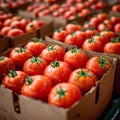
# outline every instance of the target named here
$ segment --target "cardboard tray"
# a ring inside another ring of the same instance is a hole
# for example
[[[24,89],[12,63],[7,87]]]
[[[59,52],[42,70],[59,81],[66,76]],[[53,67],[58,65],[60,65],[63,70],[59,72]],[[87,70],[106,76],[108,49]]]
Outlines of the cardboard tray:
[[[91,88],[91,90],[84,95],[80,101],[75,104],[70,108],[69,109],[65,109],[50,105],[44,102],[39,100],[35,100],[31,98],[26,97],[22,95],[17,95],[19,96],[14,95],[12,91],[5,88],[1,84],[0,89],[0,100],[1,98],[0,107],[0,120],[6,119],[7,120],[34,120],[32,119],[39,120],[49,120],[47,119],[54,120],[80,120],[78,119],[85,120],[94,120],[98,119],[109,103],[112,97],[113,90],[114,76],[116,68],[116,65],[117,59],[109,56],[105,56],[111,61],[112,65],[112,66],[109,71],[105,74],[103,76],[96,84],[96,86]],[[99,56],[104,54],[94,52],[86,51],[84,51],[88,54],[89,58],[93,57],[94,56]],[[65,50],[70,49],[70,46],[60,45],[64,47]],[[16,103],[16,100],[19,104],[17,106],[18,108],[16,108],[14,104]],[[43,41],[47,44],[49,44],[48,41]],[[6,53],[7,54],[11,51],[7,50]],[[19,112],[15,110],[18,109],[19,109]],[[51,41],[50,44],[52,44]],[[57,43],[52,43],[55,44]]]

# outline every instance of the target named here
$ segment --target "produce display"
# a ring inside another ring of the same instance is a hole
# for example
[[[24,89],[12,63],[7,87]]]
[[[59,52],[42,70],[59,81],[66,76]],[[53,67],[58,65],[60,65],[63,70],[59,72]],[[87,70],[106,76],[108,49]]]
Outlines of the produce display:
[[[52,119],[62,120],[85,119],[98,119],[105,111],[112,97],[119,97],[119,86],[120,82],[118,81],[120,72],[119,73],[120,65],[120,14],[119,16],[120,8],[120,3],[118,2],[110,6],[108,1],[100,0],[26,0],[2,0],[0,3],[0,38],[1,42],[5,42],[0,55],[0,99],[2,100],[0,103],[0,120],[4,117],[4,112],[6,120],[9,114],[12,119],[29,119],[32,114],[37,111],[34,116],[36,120],[38,120],[37,118],[47,119],[47,114],[46,117],[43,113],[48,110],[48,116]],[[46,20],[51,21],[50,26],[44,27],[47,23]],[[4,97],[10,98],[9,102],[10,104],[5,104],[7,99]],[[89,110],[89,114],[85,112]],[[40,110],[37,106],[41,107]],[[39,113],[42,117],[40,118]],[[92,108],[94,113],[92,113]]]

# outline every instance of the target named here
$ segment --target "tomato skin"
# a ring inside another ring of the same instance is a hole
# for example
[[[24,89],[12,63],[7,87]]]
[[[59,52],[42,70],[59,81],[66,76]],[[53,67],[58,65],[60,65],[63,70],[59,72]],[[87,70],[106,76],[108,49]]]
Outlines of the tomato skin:
[[[21,93],[22,95],[36,99],[47,101],[47,98],[50,91],[52,87],[52,83],[50,79],[48,77],[41,75],[33,75],[35,76],[28,77],[26,80],[26,82],[21,89]]]
[[[90,38],[97,34],[98,34],[98,30],[97,30],[93,28],[90,28],[85,31],[87,38]]]
[[[24,34],[23,30],[16,28],[9,30],[9,33],[8,31],[7,36],[12,37],[14,37]]]
[[[32,57],[32,53],[28,50],[25,49],[21,47],[16,47],[12,49],[10,53],[10,58],[12,58],[16,66],[21,68],[24,64],[26,60],[27,60]]]
[[[63,60],[63,57],[65,53],[65,51],[61,46],[57,45],[51,45],[47,47],[48,48],[43,49],[40,55],[40,57],[41,57],[47,60],[48,64],[49,63],[55,60]]]
[[[97,52],[102,52],[103,51],[103,47],[104,47],[101,41],[100,41],[96,39],[93,38],[85,40],[82,46],[82,49],[85,50],[89,50]]]
[[[63,42],[66,36],[67,36],[67,32],[65,30],[59,29],[57,30],[53,33],[52,38],[56,40],[61,41]]]
[[[72,45],[76,45],[77,47],[81,47],[84,41],[84,37],[83,39],[77,31],[75,32],[74,32],[70,34],[68,34],[64,40],[64,44],[65,43]]]
[[[40,40],[36,38],[32,41],[29,41],[25,46],[26,49],[30,51],[31,51],[32,55],[35,56],[39,56],[42,50],[46,48],[47,47],[45,43],[40,42]]]
[[[80,90],[76,85],[69,83],[60,83],[58,84],[52,88],[48,96],[48,103],[52,105],[58,106],[63,108],[67,108],[71,107],[71,106],[82,98],[82,95]]]
[[[86,67],[84,68],[91,70],[94,74],[95,72],[95,74],[98,78],[99,80],[103,75],[104,74],[110,69],[111,65],[110,61],[106,58],[102,56],[96,56],[91,58],[90,58],[86,64]]]
[[[3,36],[7,36],[8,32],[12,29],[10,28],[12,27],[6,26],[1,29],[0,34],[5,35]]]
[[[24,84],[26,80],[25,80],[27,76],[27,74],[22,71],[10,71],[8,75],[7,75],[3,78],[2,83],[6,88],[10,89],[19,94],[21,89]]]
[[[116,4],[118,5],[113,5],[112,7],[112,11],[116,12],[120,12],[120,4]]]
[[[68,63],[71,67],[75,69],[80,68],[86,67],[85,66],[85,65],[88,60],[88,58],[87,54],[80,50],[81,49],[74,48],[74,49],[67,51],[64,56],[64,62]]]
[[[5,57],[5,56],[0,56],[0,68],[2,68],[2,70],[0,70],[0,79],[2,79],[4,75],[9,73],[9,70],[14,70],[15,69],[15,64],[14,64],[14,61],[10,58],[9,57]],[[0,81],[1,81],[1,80]]]
[[[45,68],[48,64],[46,60],[42,58],[38,57],[33,57],[29,59],[24,63],[23,67],[23,71],[27,73],[29,75],[42,75]]]
[[[115,42],[111,42],[107,43],[104,47],[103,52],[113,54],[120,54],[120,42],[114,43]]]
[[[65,26],[65,30],[67,33],[71,33],[76,31],[81,30],[82,27],[78,24],[74,24],[70,23]]]
[[[120,23],[117,23],[114,27],[114,31],[117,33],[120,33]]]
[[[70,65],[65,62],[61,61],[54,61],[50,63],[44,70],[44,75],[50,78],[52,82],[54,85],[61,82],[67,82],[70,74],[72,72],[72,68],[69,66]]]
[[[90,90],[94,85],[95,87],[95,85],[97,81],[98,80],[96,75],[91,71],[87,69],[79,69],[81,68],[74,70],[71,74],[69,78],[68,82],[74,84],[78,86],[82,92],[82,94],[84,94]]]
[[[97,16],[102,22],[103,20],[107,19],[108,15],[109,14],[103,13],[99,13]]]

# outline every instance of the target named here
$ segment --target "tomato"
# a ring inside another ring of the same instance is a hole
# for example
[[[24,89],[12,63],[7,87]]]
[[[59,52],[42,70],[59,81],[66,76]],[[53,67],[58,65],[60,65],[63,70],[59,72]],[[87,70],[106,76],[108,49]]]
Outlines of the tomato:
[[[33,38],[31,42],[30,40],[25,46],[26,49],[30,51],[31,51],[32,55],[35,56],[39,56],[42,50],[46,48],[47,47],[45,43],[42,43],[42,39],[37,38]]]
[[[114,27],[114,31],[117,33],[120,33],[120,23],[117,23]]]
[[[27,60],[32,57],[32,53],[28,50],[24,49],[26,48],[18,47],[16,47],[12,49],[10,53],[10,58],[12,58],[15,64],[16,65],[21,68],[25,62]]]
[[[84,17],[90,14],[91,12],[92,11],[87,8],[85,8],[81,10],[81,13],[83,17]]]
[[[98,32],[95,28],[91,27],[93,28],[86,29],[85,32],[87,36],[87,38],[90,38],[95,35],[99,33]]]
[[[81,47],[84,41],[84,37],[83,39],[78,32],[73,32],[75,33],[68,34],[64,40],[65,43],[72,45],[76,45],[77,47]]]
[[[71,49],[73,50],[69,50],[65,53],[64,57],[64,61],[70,65],[71,67],[75,69],[80,68],[84,68],[86,64],[87,60],[88,62],[88,58],[87,54],[79,49],[75,48]]]
[[[108,15],[109,14],[103,13],[98,13],[97,16],[101,21],[105,21],[103,20],[107,19]]]
[[[69,23],[65,26],[65,30],[67,33],[71,33],[74,32],[78,30],[81,30],[82,27],[80,26],[82,25]]]
[[[31,76],[27,77],[27,78],[25,83],[21,89],[21,93],[22,95],[36,99],[47,101],[47,98],[50,91],[52,87],[52,83],[50,79],[48,77],[41,75],[33,75],[35,76]]]
[[[97,7],[97,9],[102,9],[106,7],[108,5],[103,1],[98,1],[96,5]]]
[[[12,29],[10,28],[12,27],[6,26],[1,29],[0,34],[5,35],[3,36],[7,36],[8,32]]]
[[[29,75],[42,75],[45,68],[48,64],[46,60],[42,58],[38,57],[33,57],[29,59],[24,63],[23,67],[23,71],[27,73]]]
[[[8,31],[7,36],[12,37],[14,37],[24,34],[23,30],[16,28],[9,30],[9,33]]]
[[[51,45],[47,47],[48,48],[43,49],[40,55],[40,56],[48,61],[48,63],[49,63],[55,60],[63,60],[63,57],[65,53],[65,51],[61,46],[57,45]]]
[[[78,36],[81,36],[84,42],[87,38],[87,35],[85,31],[77,31],[74,33]],[[81,44],[83,44],[82,42]]]
[[[4,75],[9,73],[9,70],[14,70],[15,69],[15,65],[13,60],[11,58],[3,56],[0,56],[0,69],[1,67],[0,74],[0,79],[2,79],[2,78]],[[2,80],[0,80],[0,81],[1,81]]]
[[[67,36],[67,32],[65,30],[59,29],[55,31],[54,30],[52,37],[52,38],[56,40],[61,41],[63,42],[66,36]]]
[[[110,69],[111,65],[110,61],[105,57],[103,56],[95,56],[91,58],[90,58],[86,64],[86,67],[84,68],[91,70],[94,74],[95,72],[95,74],[98,78],[99,79]]]
[[[19,21],[23,19],[23,17],[21,16],[13,16],[12,19],[14,21]]]
[[[24,84],[26,80],[25,79],[27,78],[27,74],[22,71],[18,71],[10,70],[9,74],[4,77],[2,81],[2,83],[5,87],[14,91],[14,92],[19,94],[21,89]]]
[[[103,43],[100,41],[96,39],[92,38],[90,39],[86,39],[83,44],[82,47],[83,50],[89,50],[97,52],[102,52],[103,50]]]
[[[116,16],[111,16],[110,19],[112,21],[113,25],[115,25],[119,23],[120,23],[120,17]]]
[[[120,12],[120,4],[117,4],[112,6],[112,11],[116,12]]]
[[[32,22],[30,22],[26,25],[25,30],[27,32],[31,32],[38,29],[39,28],[40,28],[38,24],[31,21]]]
[[[6,19],[3,23],[4,26],[10,26],[11,22],[12,24],[12,19],[8,18],[10,19]]]
[[[105,45],[103,51],[106,53],[116,54],[120,54],[120,42],[119,38],[112,38],[110,42]]]
[[[67,108],[71,107],[74,103],[78,102],[82,97],[82,95],[80,89],[75,85],[70,83],[60,83],[58,84],[52,88],[48,96],[48,103],[52,105],[58,106],[63,108]]]
[[[108,38],[110,42],[111,38],[116,38],[117,36],[115,32],[111,31],[101,31],[100,34],[101,35],[105,37],[109,37]]]
[[[92,27],[93,27],[91,23],[88,21],[84,23],[83,26],[84,29],[88,29]]]
[[[11,28],[15,28],[22,29],[22,25],[20,21],[12,21],[12,23],[10,25]]]
[[[84,94],[89,91],[92,87],[96,85],[97,80],[98,80],[96,75],[91,71],[88,69],[84,69],[86,68],[80,69],[81,68],[74,70],[71,74],[69,78],[68,82],[74,84],[78,86],[82,92],[82,94]]]
[[[71,74],[72,70],[70,66],[68,66],[70,65],[65,62],[61,61],[54,61],[52,62],[45,68],[44,73],[45,76],[49,77],[54,85],[61,82],[67,82],[70,74]]]

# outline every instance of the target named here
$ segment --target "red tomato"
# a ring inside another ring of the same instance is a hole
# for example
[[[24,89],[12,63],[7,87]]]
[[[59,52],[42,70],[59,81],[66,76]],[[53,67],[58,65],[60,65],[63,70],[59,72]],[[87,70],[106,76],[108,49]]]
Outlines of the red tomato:
[[[109,14],[103,13],[98,13],[97,16],[102,22],[104,20],[107,19],[108,15]]]
[[[72,68],[77,69],[77,68],[81,68],[85,67],[87,60],[88,62],[88,58],[87,54],[79,49],[75,48],[73,48],[73,49],[66,52],[64,56],[64,61],[69,64]]]
[[[65,30],[59,29],[55,31],[54,30],[52,37],[52,38],[56,40],[61,41],[63,42],[66,36],[67,36],[67,32]]]
[[[111,16],[110,19],[112,21],[113,25],[117,25],[115,24],[120,23],[120,17],[116,16]]]
[[[1,80],[4,75],[9,73],[9,70],[14,70],[15,69],[15,65],[13,60],[11,58],[3,56],[0,56],[0,68],[3,70],[0,70],[0,74]]]
[[[95,74],[98,78],[99,79],[110,69],[111,65],[110,61],[106,58],[103,56],[97,56],[90,58],[86,64],[86,67],[84,68],[91,70],[94,74],[95,72]]]
[[[103,43],[100,41],[96,39],[93,38],[85,40],[82,46],[82,49],[85,50],[89,50],[97,52],[102,52],[103,50]]]
[[[16,71],[10,70],[9,74],[4,77],[2,81],[2,83],[6,88],[10,89],[19,94],[21,89],[24,84],[26,80],[25,79],[27,78],[27,74],[22,71]]]
[[[68,82],[74,84],[78,86],[82,92],[82,94],[84,94],[89,91],[92,87],[96,85],[97,80],[97,76],[91,71],[88,69],[77,69],[73,71],[70,76]]]
[[[40,55],[40,56],[48,61],[48,63],[49,63],[55,60],[63,60],[63,57],[65,53],[65,51],[61,46],[57,45],[51,45],[47,47],[48,48],[43,49]]]
[[[45,76],[49,77],[54,85],[61,82],[67,82],[70,74],[71,74],[72,70],[70,66],[68,66],[70,65],[65,62],[61,61],[54,61],[52,62],[45,68],[44,73]]]
[[[12,58],[15,64],[16,65],[20,67],[21,68],[25,62],[27,60],[32,57],[32,53],[28,50],[24,49],[26,48],[19,47],[15,47],[15,49],[14,47],[10,53],[10,58]]]
[[[117,4],[112,6],[112,11],[116,12],[120,12],[120,4]]]
[[[109,37],[108,38],[110,42],[111,38],[116,38],[117,36],[115,32],[111,31],[101,31],[100,34],[101,35],[105,37]]]
[[[65,43],[72,45],[76,45],[77,47],[81,47],[84,41],[84,39],[80,36],[81,35],[77,33],[79,32],[73,32],[75,33],[68,34],[64,40]]]
[[[64,108],[68,108],[71,107],[71,106],[82,98],[82,95],[80,90],[76,85],[69,83],[60,83],[58,84],[52,88],[48,96],[48,103],[50,104]]]
[[[120,54],[120,43],[119,38],[112,38],[110,42],[105,45],[103,51],[106,53],[116,54]]]
[[[120,23],[117,23],[114,27],[114,32],[119,33],[120,33]]]
[[[10,19],[6,19],[3,24],[5,26],[10,26],[10,24],[11,24],[13,20],[9,18]]]
[[[12,37],[14,37],[24,34],[23,30],[16,28],[9,30],[8,34],[7,35],[7,36]]]
[[[15,28],[22,29],[22,25],[20,21],[12,21],[10,25],[11,28]]]
[[[11,29],[11,27],[7,26],[5,27],[3,27],[0,32],[0,34],[1,34],[5,36],[7,36],[8,33]]]
[[[52,87],[52,83],[48,77],[41,75],[36,75],[27,77],[26,82],[23,86],[21,90],[21,94],[25,96],[30,97],[36,99],[43,100],[47,101],[47,98],[50,91]]]
[[[81,30],[82,26],[81,28],[81,25],[77,24],[74,24],[70,23],[65,26],[65,30],[67,33],[71,33],[77,31],[77,30]]]
[[[43,40],[38,38],[33,38],[31,42],[30,40],[25,46],[26,49],[30,51],[31,51],[32,55],[35,56],[39,56],[42,50],[46,48],[47,47],[46,44],[41,42]]]
[[[23,71],[27,73],[29,75],[42,75],[45,68],[48,64],[46,60],[42,58],[38,57],[33,57],[29,59],[24,63],[23,67]]]

